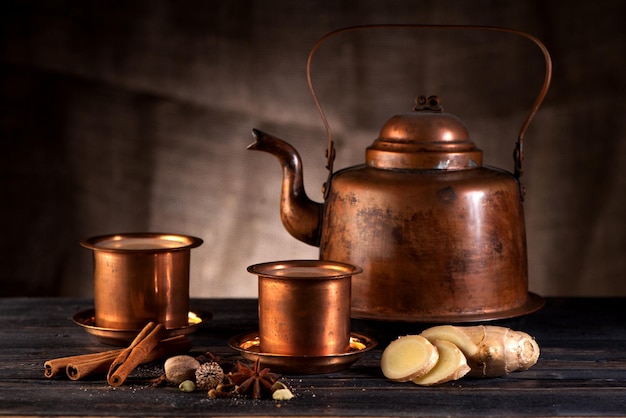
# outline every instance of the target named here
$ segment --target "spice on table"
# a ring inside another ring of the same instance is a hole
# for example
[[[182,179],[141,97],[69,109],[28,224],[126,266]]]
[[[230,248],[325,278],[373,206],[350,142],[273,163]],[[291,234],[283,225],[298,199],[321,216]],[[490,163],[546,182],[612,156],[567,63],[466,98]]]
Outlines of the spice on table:
[[[177,385],[186,380],[195,380],[195,373],[197,368],[200,367],[200,363],[193,357],[188,355],[177,355],[167,359],[164,364],[164,370],[166,378],[170,383]]]
[[[208,390],[216,388],[223,381],[224,377],[224,372],[222,368],[217,361],[209,361],[202,364],[195,370],[195,381],[198,389],[203,390]]]
[[[65,369],[67,376],[72,380],[78,380],[86,376],[99,373],[106,373],[110,367],[111,364],[122,350],[118,350],[118,352],[110,352],[98,358],[90,360],[81,360],[77,361],[75,360],[68,363]]]
[[[272,397],[274,400],[281,401],[286,401],[292,399],[294,396],[292,392],[287,388],[282,388],[274,391],[273,395],[272,393]]]
[[[72,380],[79,380],[100,373],[106,374],[114,360],[125,349],[115,349],[102,352],[63,357],[44,361],[44,376],[48,378],[52,378],[64,372]],[[187,337],[179,335],[162,340],[149,354],[142,362],[142,364],[157,360],[161,358],[189,351],[193,345]]]
[[[106,371],[112,362],[123,349],[117,349],[115,350],[109,350],[105,352],[64,357],[48,360],[44,362],[44,376],[48,378],[52,378],[66,371],[68,364],[85,364],[93,362],[100,364],[106,364]]]
[[[182,392],[193,392],[195,391],[197,387],[195,382],[191,380],[185,380],[179,384],[179,390]]]
[[[137,366],[142,363],[149,353],[154,349],[164,336],[166,332],[165,327],[161,324],[157,324],[150,322],[143,328],[127,349],[123,350],[113,362],[110,367],[107,377],[108,383],[112,386],[120,386]]]
[[[225,376],[224,380],[214,388],[213,388],[208,391],[208,397],[212,399],[232,398],[234,394],[236,386],[232,382],[228,376]]]
[[[233,383],[238,386],[237,392],[242,395],[250,396],[255,399],[259,399],[266,395],[271,396],[275,390],[273,386],[278,379],[278,375],[271,373],[269,368],[261,368],[259,359],[257,359],[253,368],[248,367],[242,364],[238,360],[237,365],[237,371],[228,375]]]
[[[156,347],[149,352],[140,362],[140,364],[149,363],[165,357],[189,351],[192,347],[192,341],[183,335],[180,335],[162,340],[158,343]],[[105,368],[105,364],[103,364],[97,369],[91,370],[93,371],[86,370],[86,364],[76,364],[72,363],[68,364],[66,372],[69,378],[73,380],[77,380],[85,377],[90,374],[101,372],[103,373],[110,369],[114,359],[108,363],[108,368]]]

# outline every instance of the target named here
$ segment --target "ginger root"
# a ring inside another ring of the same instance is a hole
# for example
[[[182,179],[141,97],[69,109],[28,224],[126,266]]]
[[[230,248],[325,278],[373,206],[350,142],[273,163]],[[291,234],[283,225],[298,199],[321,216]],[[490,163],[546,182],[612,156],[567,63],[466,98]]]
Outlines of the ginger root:
[[[384,375],[389,379],[394,381],[403,382],[409,381],[422,376],[429,372],[435,365],[438,361],[439,355],[436,347],[425,338],[418,335],[408,335],[399,338],[391,342],[382,353],[381,362],[381,368]]]
[[[388,345],[382,353],[381,366],[383,373],[388,379],[401,382],[411,381],[420,385],[434,385],[461,378],[465,375],[475,377],[499,377],[515,371],[526,370],[537,363],[540,353],[539,346],[533,338],[526,333],[499,326],[463,326],[442,325],[426,329],[419,335],[409,335],[400,337]]]
[[[441,339],[453,342],[464,354],[471,369],[467,376],[478,377],[494,377],[503,376],[512,372],[526,370],[537,363],[540,353],[539,346],[533,338],[526,333],[499,326],[470,326],[464,327],[458,326],[445,325],[429,328],[420,334],[430,341]]]
[[[450,381],[459,379],[467,374],[470,370],[465,356],[459,348],[451,342],[444,340],[435,340],[431,343],[436,347],[439,354],[439,360],[431,370],[423,376],[412,379],[413,383],[424,386],[428,386],[440,384]]]

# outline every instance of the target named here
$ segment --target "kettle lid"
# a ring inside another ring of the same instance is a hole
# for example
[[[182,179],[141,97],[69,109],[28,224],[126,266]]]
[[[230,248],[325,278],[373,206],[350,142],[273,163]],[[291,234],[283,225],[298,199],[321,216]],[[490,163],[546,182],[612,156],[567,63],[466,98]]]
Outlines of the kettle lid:
[[[470,140],[468,130],[460,119],[450,113],[444,113],[437,96],[425,97],[421,96],[416,99],[416,104],[412,112],[396,115],[390,118],[381,129],[379,136],[366,151],[366,163],[372,167],[384,169],[417,169],[460,170],[478,167],[482,165],[482,151]]]

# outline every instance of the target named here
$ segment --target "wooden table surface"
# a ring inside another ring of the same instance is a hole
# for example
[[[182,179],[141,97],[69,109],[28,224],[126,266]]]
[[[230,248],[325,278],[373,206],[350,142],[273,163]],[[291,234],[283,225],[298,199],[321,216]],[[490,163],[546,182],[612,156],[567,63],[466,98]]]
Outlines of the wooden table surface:
[[[391,338],[402,334],[420,332],[425,325],[386,325],[382,327],[361,321],[354,321],[353,329],[380,339],[378,347],[368,352],[347,370],[323,375],[283,375],[283,379],[291,388],[296,398],[286,402],[245,399],[209,399],[204,391],[184,394],[174,387],[154,387],[146,380],[159,374],[160,364],[144,366],[118,388],[110,387],[102,376],[82,381],[43,377],[43,362],[52,358],[111,349],[72,321],[73,314],[93,307],[93,301],[84,299],[30,298],[2,298],[0,304],[0,414],[30,416],[216,416],[220,415],[299,416],[603,416],[626,415],[626,299],[547,299],[545,308],[534,314],[497,323],[527,332],[535,337],[542,350],[538,364],[529,370],[494,379],[464,379],[434,387],[422,387],[409,383],[392,383],[382,376],[379,365],[382,350]],[[223,359],[239,359],[239,353],[226,345],[229,337],[257,329],[256,300],[193,299],[192,309],[211,312],[213,316],[191,336],[194,346],[191,353],[210,351]]]

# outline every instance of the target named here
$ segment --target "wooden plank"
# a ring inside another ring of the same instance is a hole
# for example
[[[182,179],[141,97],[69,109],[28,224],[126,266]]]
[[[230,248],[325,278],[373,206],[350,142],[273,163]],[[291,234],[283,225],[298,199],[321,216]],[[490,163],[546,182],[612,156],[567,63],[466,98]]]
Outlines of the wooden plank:
[[[258,401],[248,399],[210,400],[204,392],[181,393],[175,387],[153,388],[147,380],[162,373],[161,363],[157,363],[140,367],[122,387],[111,388],[102,377],[81,381],[70,381],[62,378],[46,379],[43,375],[43,361],[54,357],[98,351],[113,348],[100,343],[71,321],[73,313],[90,307],[90,300],[44,299],[0,299],[0,357],[0,415],[164,416],[248,415],[267,416],[290,415],[386,416],[449,415],[479,416],[621,415],[626,411],[626,327],[621,320],[622,300],[549,300],[545,309],[524,319],[515,328],[526,330],[537,337],[543,350],[539,363],[528,371],[494,379],[464,379],[435,387],[420,387],[410,383],[395,383],[384,379],[378,365],[384,344],[366,355],[348,370],[324,375],[282,377],[297,397],[288,402]],[[192,336],[194,343],[193,355],[209,351],[226,360],[237,361],[239,355],[226,345],[227,337],[256,329],[256,300],[194,300],[192,305],[213,313],[213,318]]]

